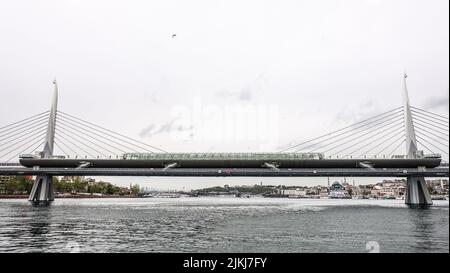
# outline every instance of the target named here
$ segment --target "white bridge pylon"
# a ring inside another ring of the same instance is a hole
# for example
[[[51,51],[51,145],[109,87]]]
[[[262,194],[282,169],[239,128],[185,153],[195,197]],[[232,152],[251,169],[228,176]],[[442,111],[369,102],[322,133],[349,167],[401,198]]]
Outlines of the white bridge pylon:
[[[48,175],[38,175],[36,178],[29,196],[29,201],[30,201],[36,204],[42,203],[46,203],[50,202],[54,200],[54,196],[52,180],[52,176]],[[42,152],[42,158],[49,158],[53,156],[55,135],[56,123],[57,108],[58,98],[58,89],[56,79],[53,82],[54,86],[54,90],[47,128],[47,132],[46,132],[44,148]]]
[[[407,76],[405,72],[403,79],[403,108],[405,127],[406,149],[406,158],[412,159],[418,157],[418,153],[416,136],[415,131],[409,99],[406,80]],[[405,203],[410,206],[427,206],[432,205],[432,200],[426,184],[425,177],[408,176],[406,190]]]

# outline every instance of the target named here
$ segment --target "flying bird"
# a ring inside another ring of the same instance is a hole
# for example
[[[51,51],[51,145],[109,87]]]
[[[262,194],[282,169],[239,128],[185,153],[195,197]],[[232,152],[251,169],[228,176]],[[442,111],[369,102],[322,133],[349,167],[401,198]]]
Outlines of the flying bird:
[[[172,38],[176,37],[176,34],[174,34],[173,33]]]

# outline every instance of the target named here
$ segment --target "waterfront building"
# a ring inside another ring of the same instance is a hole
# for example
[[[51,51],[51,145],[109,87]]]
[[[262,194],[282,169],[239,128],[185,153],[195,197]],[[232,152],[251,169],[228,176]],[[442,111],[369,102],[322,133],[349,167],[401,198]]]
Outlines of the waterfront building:
[[[275,188],[273,192],[275,195],[291,197],[295,198],[306,197],[307,193],[307,188],[298,188],[292,189],[294,188],[289,188],[285,189],[284,187],[280,187],[276,189]]]
[[[0,193],[5,193],[6,191],[6,183],[12,179],[12,176],[8,176],[2,175],[0,177]]]
[[[378,183],[371,188],[370,193],[371,196],[379,198],[384,197],[384,198],[391,197],[401,197],[405,195],[406,189],[406,181],[403,179],[398,179],[394,180],[383,180],[382,182]]]
[[[85,180],[84,176],[63,176],[61,180],[64,181],[68,182],[81,181],[85,181]]]
[[[297,198],[306,197],[307,193],[307,191],[299,188],[295,188],[297,189],[286,189],[282,190],[282,195],[287,195],[288,197]]]
[[[334,199],[345,199],[350,198],[350,196],[348,192],[342,184],[336,181],[330,186],[329,197],[329,198]]]

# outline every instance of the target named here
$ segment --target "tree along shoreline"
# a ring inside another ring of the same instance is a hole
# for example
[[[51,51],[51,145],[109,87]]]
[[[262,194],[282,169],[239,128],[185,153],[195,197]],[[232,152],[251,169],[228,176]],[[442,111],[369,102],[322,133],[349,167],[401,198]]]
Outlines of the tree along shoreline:
[[[55,198],[74,198],[85,197],[92,198],[90,197],[119,196],[126,196],[128,197],[136,195],[141,191],[139,185],[130,185],[130,188],[117,186],[107,182],[84,179],[83,177],[70,177],[70,179],[60,179],[57,177],[53,177],[53,187],[55,195]],[[30,194],[34,181],[31,177],[23,176],[17,176],[15,177],[10,177],[10,179],[5,181],[0,184],[0,198],[7,198],[4,196],[27,196]]]
[[[140,196],[132,195],[101,195],[103,196],[95,195],[82,195],[73,194],[69,195],[64,195],[56,196],[53,198],[58,199],[84,199],[103,198],[140,198]],[[0,199],[26,199],[30,196],[26,194],[20,194],[22,195],[16,194],[12,195],[8,194],[2,194],[4,195],[0,195]]]

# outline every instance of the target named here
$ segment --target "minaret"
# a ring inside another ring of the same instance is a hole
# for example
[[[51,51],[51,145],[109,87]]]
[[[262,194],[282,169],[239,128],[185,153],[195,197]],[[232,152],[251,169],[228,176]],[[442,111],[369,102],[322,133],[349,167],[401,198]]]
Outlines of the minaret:
[[[414,127],[411,113],[411,109],[410,107],[406,81],[407,75],[408,74],[404,73],[403,80],[403,90],[402,94],[403,98],[403,110],[405,126],[406,146],[406,157],[409,158],[415,158],[415,155],[417,150],[417,146]]]

